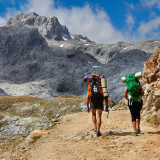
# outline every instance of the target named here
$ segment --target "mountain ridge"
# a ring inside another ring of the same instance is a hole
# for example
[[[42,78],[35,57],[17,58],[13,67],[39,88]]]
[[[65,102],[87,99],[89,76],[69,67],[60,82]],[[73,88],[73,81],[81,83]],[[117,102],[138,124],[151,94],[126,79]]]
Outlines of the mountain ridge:
[[[85,96],[87,91],[87,87],[83,80],[83,76],[95,73],[103,75],[107,78],[109,94],[111,98],[117,101],[121,100],[123,96],[124,85],[121,81],[121,77],[131,73],[135,73],[143,70],[144,63],[147,59],[157,48],[160,44],[160,39],[153,39],[137,42],[119,42],[115,44],[97,44],[80,36],[76,39],[65,39],[64,41],[62,31],[72,38],[74,36],[68,31],[67,27],[61,25],[56,17],[52,17],[48,18],[43,16],[40,16],[35,13],[30,13],[26,14],[22,13],[9,20],[6,26],[0,28],[0,70],[1,68],[0,77],[0,88],[2,88],[7,95],[26,96],[37,96],[43,98],[49,99],[65,94],[71,94]],[[39,21],[44,23],[38,23]]]

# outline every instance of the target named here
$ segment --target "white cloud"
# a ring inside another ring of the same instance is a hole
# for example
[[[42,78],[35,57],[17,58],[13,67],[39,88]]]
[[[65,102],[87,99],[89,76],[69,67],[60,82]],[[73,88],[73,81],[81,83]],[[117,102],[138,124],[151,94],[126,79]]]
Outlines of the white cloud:
[[[128,11],[136,9],[135,8],[135,7],[133,3],[131,3],[125,2],[126,6]]]
[[[129,31],[132,31],[133,25],[134,27],[135,21],[133,15],[129,13],[129,14],[126,15],[126,23],[128,26]]]
[[[114,28],[107,13],[104,10],[100,9],[95,9],[95,11],[93,11],[89,5],[89,4],[82,7],[73,7],[70,9],[62,7],[56,8],[54,5],[54,0],[28,0],[28,3],[21,6],[21,10],[17,11],[12,9],[9,9],[5,19],[8,19],[12,14],[12,18],[21,12],[29,13],[27,12],[35,12],[40,15],[45,16],[56,16],[59,20],[62,25],[66,25],[69,29],[70,32],[74,34],[81,34],[82,36],[86,36],[90,39],[98,43],[115,43],[118,41],[122,41],[125,39],[122,33]],[[133,23],[133,21],[130,20],[130,23]]]
[[[53,13],[54,7],[54,1],[52,0],[28,0],[28,3],[23,6],[21,6],[21,9],[25,12],[35,12],[40,15],[45,16],[51,15]]]
[[[54,1],[50,0],[29,0],[27,5],[23,6],[23,10],[26,12],[33,12],[33,11],[40,15],[45,16],[56,16],[59,20],[61,24],[66,25],[71,33],[76,34],[80,34],[84,36],[86,36],[90,39],[98,43],[115,43],[115,42],[124,40],[124,38],[121,32],[116,30],[112,25],[108,16],[107,13],[102,10],[98,9],[97,8],[95,12],[90,8],[89,4],[82,7],[73,7],[69,9],[63,7],[55,8],[54,5]]]
[[[56,10],[53,11],[54,13],[59,19],[61,23],[66,25],[69,29],[70,32],[76,34],[80,34],[86,36],[92,40],[97,42],[100,43],[115,43],[115,42],[124,40],[124,38],[121,32],[117,31],[112,25],[108,16],[107,13],[102,10],[97,9],[96,12],[93,12],[90,7],[91,6],[87,5],[81,8],[77,7],[73,7],[72,9],[68,10],[69,9],[60,8]]]
[[[140,0],[141,3],[144,8],[145,6],[149,8],[155,7],[159,9],[160,9],[160,1],[158,0]]]
[[[156,30],[160,28],[160,17],[158,17],[146,23],[143,22],[141,23],[139,28],[138,29],[139,32],[142,37],[146,37],[145,36],[150,34],[151,36],[151,33],[154,38],[156,34],[157,36],[158,31]]]
[[[4,18],[0,17],[0,26],[5,26],[7,22],[8,21]]]
[[[0,17],[0,26],[5,26],[10,18],[12,18],[17,15],[22,11],[18,10],[17,10],[13,8],[7,8],[7,11],[4,17]]]

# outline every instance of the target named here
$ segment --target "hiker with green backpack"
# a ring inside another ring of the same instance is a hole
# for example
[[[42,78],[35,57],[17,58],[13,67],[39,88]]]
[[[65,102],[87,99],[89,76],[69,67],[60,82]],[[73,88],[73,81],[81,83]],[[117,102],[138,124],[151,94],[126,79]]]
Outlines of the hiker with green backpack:
[[[128,104],[132,119],[132,124],[134,132],[132,134],[133,136],[137,136],[138,135],[136,134],[141,132],[140,127],[140,112],[142,108],[143,103],[142,96],[144,96],[144,92],[142,86],[141,86],[139,81],[138,78],[142,76],[137,77],[139,76],[136,77],[136,73],[135,75],[133,74],[131,74],[126,77],[125,78],[126,85],[124,93],[124,97],[128,100]],[[141,73],[142,72],[137,73],[140,75]],[[123,78],[124,78],[123,76],[122,80],[123,82]]]

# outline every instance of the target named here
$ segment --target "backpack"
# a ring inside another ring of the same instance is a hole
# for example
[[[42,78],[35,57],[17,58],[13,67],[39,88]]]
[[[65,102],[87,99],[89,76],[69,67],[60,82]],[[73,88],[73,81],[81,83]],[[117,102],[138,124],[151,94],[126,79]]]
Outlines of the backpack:
[[[135,78],[135,75],[133,74],[131,74],[127,76],[126,79],[126,84],[129,94],[131,97],[130,101],[141,101],[140,94],[140,88]]]
[[[103,99],[103,94],[101,84],[101,79],[99,75],[97,74],[92,74],[88,79],[88,91],[89,99],[92,101],[100,99]]]

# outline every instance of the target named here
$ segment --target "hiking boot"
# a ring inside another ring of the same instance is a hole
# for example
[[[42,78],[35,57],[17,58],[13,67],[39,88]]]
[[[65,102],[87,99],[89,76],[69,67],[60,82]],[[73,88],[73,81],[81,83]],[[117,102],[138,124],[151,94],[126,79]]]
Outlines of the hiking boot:
[[[97,137],[101,136],[101,134],[99,130],[97,133]]]
[[[136,131],[138,133],[142,132],[141,131],[140,128],[137,128]]]
[[[138,133],[134,132],[133,131],[132,136],[137,136],[137,134]]]

